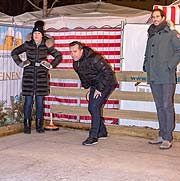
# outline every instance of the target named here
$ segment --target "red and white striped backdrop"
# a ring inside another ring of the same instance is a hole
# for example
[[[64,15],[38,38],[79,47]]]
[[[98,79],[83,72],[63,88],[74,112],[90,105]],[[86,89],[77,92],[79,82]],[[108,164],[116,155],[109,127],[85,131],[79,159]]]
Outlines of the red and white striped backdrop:
[[[175,24],[180,24],[180,3],[179,5],[165,6],[155,5],[154,4],[153,9],[157,9],[158,8],[163,10],[166,16],[166,19],[169,20],[173,21]]]
[[[121,38],[121,27],[113,28],[105,27],[103,28],[92,28],[86,29],[78,28],[71,30],[67,29],[55,30],[52,29],[48,30],[48,34],[54,38],[55,42],[55,48],[60,51],[63,55],[63,60],[58,66],[59,69],[72,69],[72,59],[69,53],[69,43],[76,40],[81,42],[90,47],[94,49],[104,56],[109,63],[110,63],[114,70],[119,71],[120,69],[120,60]],[[53,104],[70,105],[68,106],[76,105],[84,107],[87,107],[87,102],[85,98],[63,97],[46,96],[44,104],[44,118],[49,120],[50,114],[50,105]],[[80,84],[80,80],[74,80],[50,79],[50,86],[60,87],[77,88]],[[86,122],[90,122],[91,119],[90,116],[82,116],[78,117],[77,115],[68,115],[57,113],[59,114],[53,114],[53,118],[56,120],[61,120]],[[115,109],[119,108],[119,100],[108,100],[105,106],[107,108],[111,108]],[[109,118],[105,118],[106,123],[116,124],[118,121],[117,119]],[[53,57],[50,56],[48,58],[50,62]]]

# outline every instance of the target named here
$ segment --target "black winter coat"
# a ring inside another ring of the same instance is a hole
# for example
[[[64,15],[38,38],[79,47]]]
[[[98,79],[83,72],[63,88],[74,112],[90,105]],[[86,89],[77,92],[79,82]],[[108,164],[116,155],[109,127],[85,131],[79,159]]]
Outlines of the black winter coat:
[[[149,38],[148,39],[146,47],[145,57],[143,66],[143,70],[147,72],[147,82],[149,83],[153,82],[159,84],[169,84],[176,83],[176,67],[177,65],[180,61],[180,41],[179,37],[178,32],[174,30],[170,30],[168,25],[166,25],[164,29],[156,33],[155,33]]]
[[[99,91],[102,93],[107,86],[111,86],[114,87],[115,83],[115,79],[114,74],[109,64],[107,64],[107,63],[102,56],[98,54],[94,51],[88,47],[83,47],[83,55],[80,60],[76,61],[73,62],[73,67],[79,76],[80,79],[83,87],[86,89],[90,87],[93,87]]]
[[[49,91],[49,86],[48,69],[47,69],[41,65],[39,66],[35,66],[35,63],[39,63],[42,61],[47,59],[47,55],[49,54],[53,56],[54,58],[51,64],[53,68],[57,66],[61,60],[62,59],[62,55],[55,49],[53,47],[52,39],[50,39],[44,36],[40,45],[38,47],[36,44],[34,40],[32,39],[29,41],[27,41],[18,47],[14,49],[11,53],[11,55],[16,64],[18,65],[23,62],[22,61],[19,55],[24,52],[26,52],[27,60],[28,60],[32,63],[30,65],[24,68],[22,82],[22,95],[26,96],[30,96],[37,95],[44,96],[48,95]]]

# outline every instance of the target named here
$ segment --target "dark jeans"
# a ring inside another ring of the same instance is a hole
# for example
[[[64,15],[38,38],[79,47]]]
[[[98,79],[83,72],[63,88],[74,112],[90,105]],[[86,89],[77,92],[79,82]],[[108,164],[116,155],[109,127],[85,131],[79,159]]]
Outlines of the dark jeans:
[[[104,123],[102,117],[102,107],[109,95],[112,91],[115,88],[111,86],[107,86],[104,91],[100,93],[103,94],[97,98],[93,98],[95,90],[95,89],[91,87],[90,89],[89,100],[88,109],[91,115],[91,128],[89,133],[89,137],[99,138],[98,137],[98,135],[106,135],[107,133],[107,131]]]
[[[159,123],[159,136],[160,136],[165,140],[172,141],[173,137],[173,135],[172,134],[175,127],[175,121],[174,102],[174,96],[176,85],[177,84],[155,84],[151,83],[150,85],[154,99],[156,106]]]
[[[33,103],[33,98],[34,96],[25,96],[24,109],[24,119],[31,119],[31,115]],[[43,117],[43,100],[44,96],[35,96],[36,107],[36,119],[42,119]]]

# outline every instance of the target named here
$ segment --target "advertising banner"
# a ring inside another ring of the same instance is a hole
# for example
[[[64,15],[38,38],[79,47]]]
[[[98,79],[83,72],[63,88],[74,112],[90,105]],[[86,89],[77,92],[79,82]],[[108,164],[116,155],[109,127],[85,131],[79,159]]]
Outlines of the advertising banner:
[[[0,25],[0,107],[2,112],[7,112],[4,110],[11,109],[12,105],[10,96],[11,97],[12,95],[14,99],[14,101],[18,101],[21,91],[21,85],[22,69],[15,64],[11,57],[11,52],[15,47],[20,45],[26,40],[26,36],[31,30],[30,28],[6,26]],[[20,58],[25,59],[25,54],[22,54]]]

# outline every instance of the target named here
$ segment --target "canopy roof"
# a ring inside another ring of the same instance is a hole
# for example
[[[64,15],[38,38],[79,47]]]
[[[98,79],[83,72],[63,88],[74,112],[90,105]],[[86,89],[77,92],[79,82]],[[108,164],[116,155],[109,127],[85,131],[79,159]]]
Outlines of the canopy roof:
[[[8,22],[8,24],[13,22],[13,18],[10,16],[0,12],[0,24],[7,24]]]
[[[50,14],[47,19],[43,19],[46,23],[46,28],[54,27],[57,29],[65,27],[72,28],[80,27],[85,28],[92,26],[100,27],[106,25],[112,26],[116,26],[120,25],[122,20],[123,21],[129,23],[147,23],[151,13],[150,11],[146,11],[132,8],[115,5],[111,4],[112,3],[96,2],[90,2],[92,3],[78,4],[74,5],[70,5],[59,7],[53,8]],[[28,12],[18,16],[14,17],[14,21],[16,24],[25,25],[33,25],[34,21],[39,20],[37,19],[42,19],[42,11],[37,11],[35,12]]]

